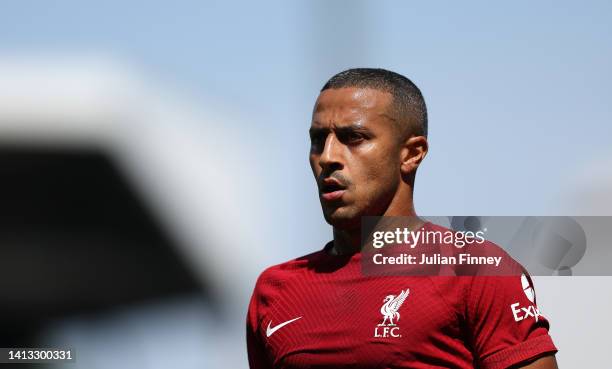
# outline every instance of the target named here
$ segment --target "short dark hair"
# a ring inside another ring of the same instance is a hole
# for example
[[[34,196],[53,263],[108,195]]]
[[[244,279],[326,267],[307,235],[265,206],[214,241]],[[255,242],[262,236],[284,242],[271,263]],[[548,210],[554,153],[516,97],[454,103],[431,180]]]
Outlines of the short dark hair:
[[[321,90],[344,88],[349,87],[370,88],[387,92],[391,94],[393,98],[391,106],[392,113],[392,117],[396,122],[402,133],[427,136],[428,126],[426,104],[419,88],[410,80],[404,76],[388,70],[375,68],[352,68],[339,73],[330,78]]]

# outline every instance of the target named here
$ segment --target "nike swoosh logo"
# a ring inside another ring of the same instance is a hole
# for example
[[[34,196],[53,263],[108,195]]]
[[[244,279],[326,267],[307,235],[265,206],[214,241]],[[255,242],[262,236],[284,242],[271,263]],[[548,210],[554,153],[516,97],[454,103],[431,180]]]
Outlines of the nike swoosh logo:
[[[279,329],[301,318],[301,316],[284,322],[275,326],[276,327],[271,328],[271,320],[269,323],[266,332],[266,336],[269,337]]]

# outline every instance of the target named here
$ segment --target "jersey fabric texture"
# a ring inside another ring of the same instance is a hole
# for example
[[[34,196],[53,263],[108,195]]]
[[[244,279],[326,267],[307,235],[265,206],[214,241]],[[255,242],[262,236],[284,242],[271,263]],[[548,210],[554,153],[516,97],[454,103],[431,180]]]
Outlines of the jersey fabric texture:
[[[360,266],[361,253],[350,255],[331,255],[331,241],[320,251],[266,269],[257,280],[247,315],[247,343],[249,363],[252,369],[281,368],[468,368],[501,369],[524,363],[557,351],[548,333],[549,321],[538,310],[531,280],[527,274],[512,276],[390,276],[378,277],[364,276]],[[447,229],[426,222],[427,229]],[[487,247],[501,248],[490,242]]]

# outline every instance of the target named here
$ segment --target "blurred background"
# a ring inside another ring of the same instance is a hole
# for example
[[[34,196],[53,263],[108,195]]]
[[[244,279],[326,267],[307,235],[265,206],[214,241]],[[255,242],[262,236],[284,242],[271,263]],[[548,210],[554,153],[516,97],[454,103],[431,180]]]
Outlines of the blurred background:
[[[78,360],[66,368],[247,368],[244,326],[247,304],[257,276],[265,267],[320,249],[331,237],[331,229],[324,223],[307,159],[311,110],[322,84],[335,73],[351,67],[383,67],[406,75],[421,88],[429,108],[430,151],[416,178],[416,208],[422,215],[612,215],[612,38],[610,2],[521,1],[492,6],[489,2],[312,1],[220,2],[108,1],[102,2],[62,1],[4,1],[0,6],[0,313],[0,347],[72,347]],[[606,367],[607,333],[612,327],[612,277],[536,277],[540,310],[552,321],[551,334],[559,348],[560,367]]]

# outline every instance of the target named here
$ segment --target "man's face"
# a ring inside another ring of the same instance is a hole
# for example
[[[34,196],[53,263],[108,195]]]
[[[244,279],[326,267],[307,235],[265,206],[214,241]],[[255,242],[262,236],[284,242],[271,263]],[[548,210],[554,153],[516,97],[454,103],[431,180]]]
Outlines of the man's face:
[[[324,90],[319,96],[315,104],[310,132],[311,146],[309,161],[318,185],[320,199],[326,221],[333,226],[342,229],[349,229],[359,227],[361,216],[372,215],[382,215],[393,198],[401,179],[400,170],[400,158],[397,132],[388,114],[388,108],[393,99],[390,93],[368,88],[342,88]]]

